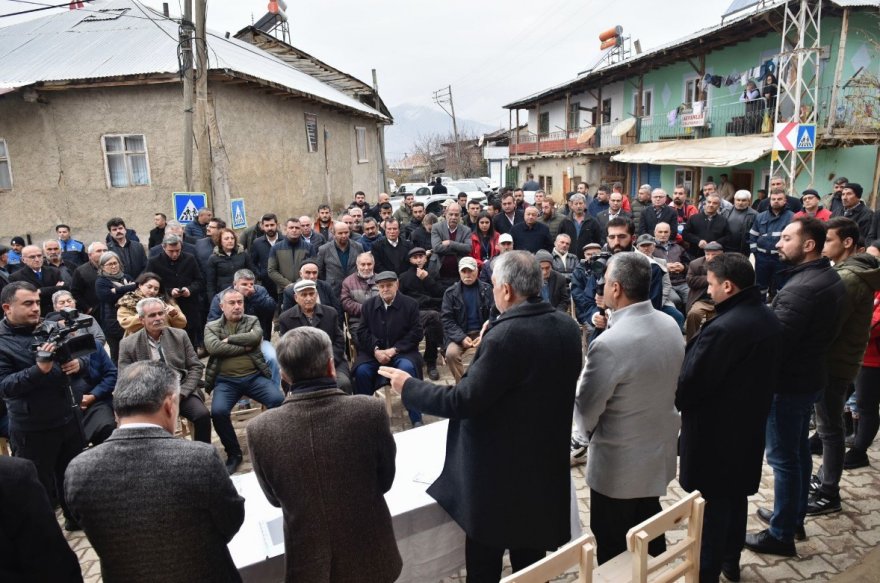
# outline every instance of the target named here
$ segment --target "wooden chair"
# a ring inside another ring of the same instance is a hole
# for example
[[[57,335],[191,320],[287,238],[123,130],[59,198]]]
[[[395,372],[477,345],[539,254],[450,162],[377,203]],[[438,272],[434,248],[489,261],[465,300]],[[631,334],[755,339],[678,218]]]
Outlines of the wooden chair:
[[[594,580],[598,583],[619,583],[625,581],[635,583],[670,583],[684,577],[686,583],[697,583],[699,579],[700,551],[704,507],[705,502],[698,490],[694,491],[667,509],[630,529],[626,536],[628,552],[622,553],[594,571]],[[669,547],[666,552],[657,557],[649,557],[648,546],[651,541],[679,525],[687,519],[687,534],[681,541]]]
[[[585,534],[537,562],[503,579],[499,583],[542,583],[560,576],[570,568],[577,565],[579,569],[577,583],[592,583],[592,578],[594,566],[595,542],[592,534]]]

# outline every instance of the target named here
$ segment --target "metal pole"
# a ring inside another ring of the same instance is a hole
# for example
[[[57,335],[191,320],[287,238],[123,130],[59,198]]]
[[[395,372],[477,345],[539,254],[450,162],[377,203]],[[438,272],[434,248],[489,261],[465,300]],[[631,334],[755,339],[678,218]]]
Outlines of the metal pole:
[[[193,188],[193,70],[192,47],[192,0],[184,0],[184,12],[179,31],[182,56],[183,101],[184,128],[183,126],[184,180],[187,191],[191,192]]]
[[[386,165],[384,134],[385,124],[381,122],[377,122],[377,138],[378,142],[377,146],[379,155],[379,167],[378,171],[379,187],[379,192],[385,192],[388,187],[386,171]],[[379,112],[379,100],[377,74],[376,69],[372,69],[373,86],[374,96],[374,108]]]
[[[462,167],[461,148],[458,131],[451,88],[449,84],[448,89],[449,101],[451,112],[456,150],[456,152],[458,167],[460,174],[462,171]],[[459,178],[465,178],[465,176],[459,176]]]

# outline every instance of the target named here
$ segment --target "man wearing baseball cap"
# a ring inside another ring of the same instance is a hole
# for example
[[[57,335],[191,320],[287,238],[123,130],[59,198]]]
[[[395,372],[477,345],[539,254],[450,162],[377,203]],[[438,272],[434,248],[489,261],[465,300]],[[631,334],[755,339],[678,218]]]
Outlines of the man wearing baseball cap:
[[[10,274],[23,265],[21,261],[21,252],[26,243],[24,239],[20,236],[16,236],[11,239],[10,244],[11,249],[8,254],[7,262],[9,266]]]
[[[819,195],[815,189],[806,189],[802,192],[801,201],[804,209],[794,214],[794,219],[804,216],[813,217],[825,222],[831,218],[832,214],[830,210],[821,207]]]
[[[441,319],[444,329],[445,353],[446,363],[456,382],[459,382],[463,374],[462,357],[465,352],[478,346],[481,331],[485,322],[489,320],[490,313],[494,305],[492,286],[478,280],[477,262],[473,257],[464,257],[459,260],[458,266],[460,281],[449,287],[444,294],[441,311]]]
[[[479,278],[481,282],[491,285],[491,278],[493,270],[493,265],[495,261],[500,255],[513,250],[514,246],[513,238],[510,233],[504,233],[499,236],[499,255],[495,256],[491,260],[484,263],[480,272]]]

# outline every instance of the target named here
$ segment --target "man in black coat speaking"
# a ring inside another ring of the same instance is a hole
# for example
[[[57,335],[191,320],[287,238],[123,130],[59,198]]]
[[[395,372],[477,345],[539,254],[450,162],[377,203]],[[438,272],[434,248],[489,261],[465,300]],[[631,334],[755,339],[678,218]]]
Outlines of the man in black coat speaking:
[[[581,364],[580,330],[574,320],[558,311],[540,297],[542,278],[538,263],[531,253],[513,250],[496,258],[493,269],[494,299],[501,316],[483,332],[482,339],[469,369],[455,387],[440,386],[412,378],[404,372],[390,367],[380,367],[380,373],[390,379],[393,390],[401,392],[404,406],[450,419],[443,473],[427,490],[466,532],[466,566],[469,581],[499,581],[504,550],[509,549],[514,572],[541,559],[547,550],[554,550],[571,538],[569,453],[570,429],[576,386]],[[538,363],[555,362],[555,366],[534,366]]]
[[[707,263],[708,290],[716,306],[716,314],[688,344],[676,394],[676,406],[681,412],[682,423],[680,439],[680,483],[687,492],[699,490],[707,502],[704,517],[699,580],[716,581],[722,571],[729,580],[739,580],[739,561],[744,542],[747,518],[747,497],[759,490],[765,442],[765,426],[776,381],[782,328],[772,311],[762,302],[760,290],[755,284],[755,272],[747,258],[737,253],[720,255]]]

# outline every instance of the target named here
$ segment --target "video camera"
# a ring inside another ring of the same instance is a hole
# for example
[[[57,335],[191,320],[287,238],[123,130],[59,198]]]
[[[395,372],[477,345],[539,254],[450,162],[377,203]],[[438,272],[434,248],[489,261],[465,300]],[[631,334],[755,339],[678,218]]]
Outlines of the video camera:
[[[597,287],[595,292],[599,295],[604,295],[604,289],[605,281],[604,276],[607,269],[607,265],[612,255],[610,252],[603,251],[587,259],[580,260],[585,264],[588,272],[592,274],[596,281]]]
[[[95,337],[89,333],[75,336],[71,336],[73,332],[90,327],[93,322],[93,318],[89,316],[80,316],[78,310],[71,308],[65,308],[59,311],[61,319],[45,320],[33,331],[33,337],[37,339],[31,346],[32,351],[36,353],[37,362],[47,362],[53,360],[62,363],[90,354],[96,350]],[[40,351],[40,347],[47,343],[55,344],[56,348],[54,352]]]

